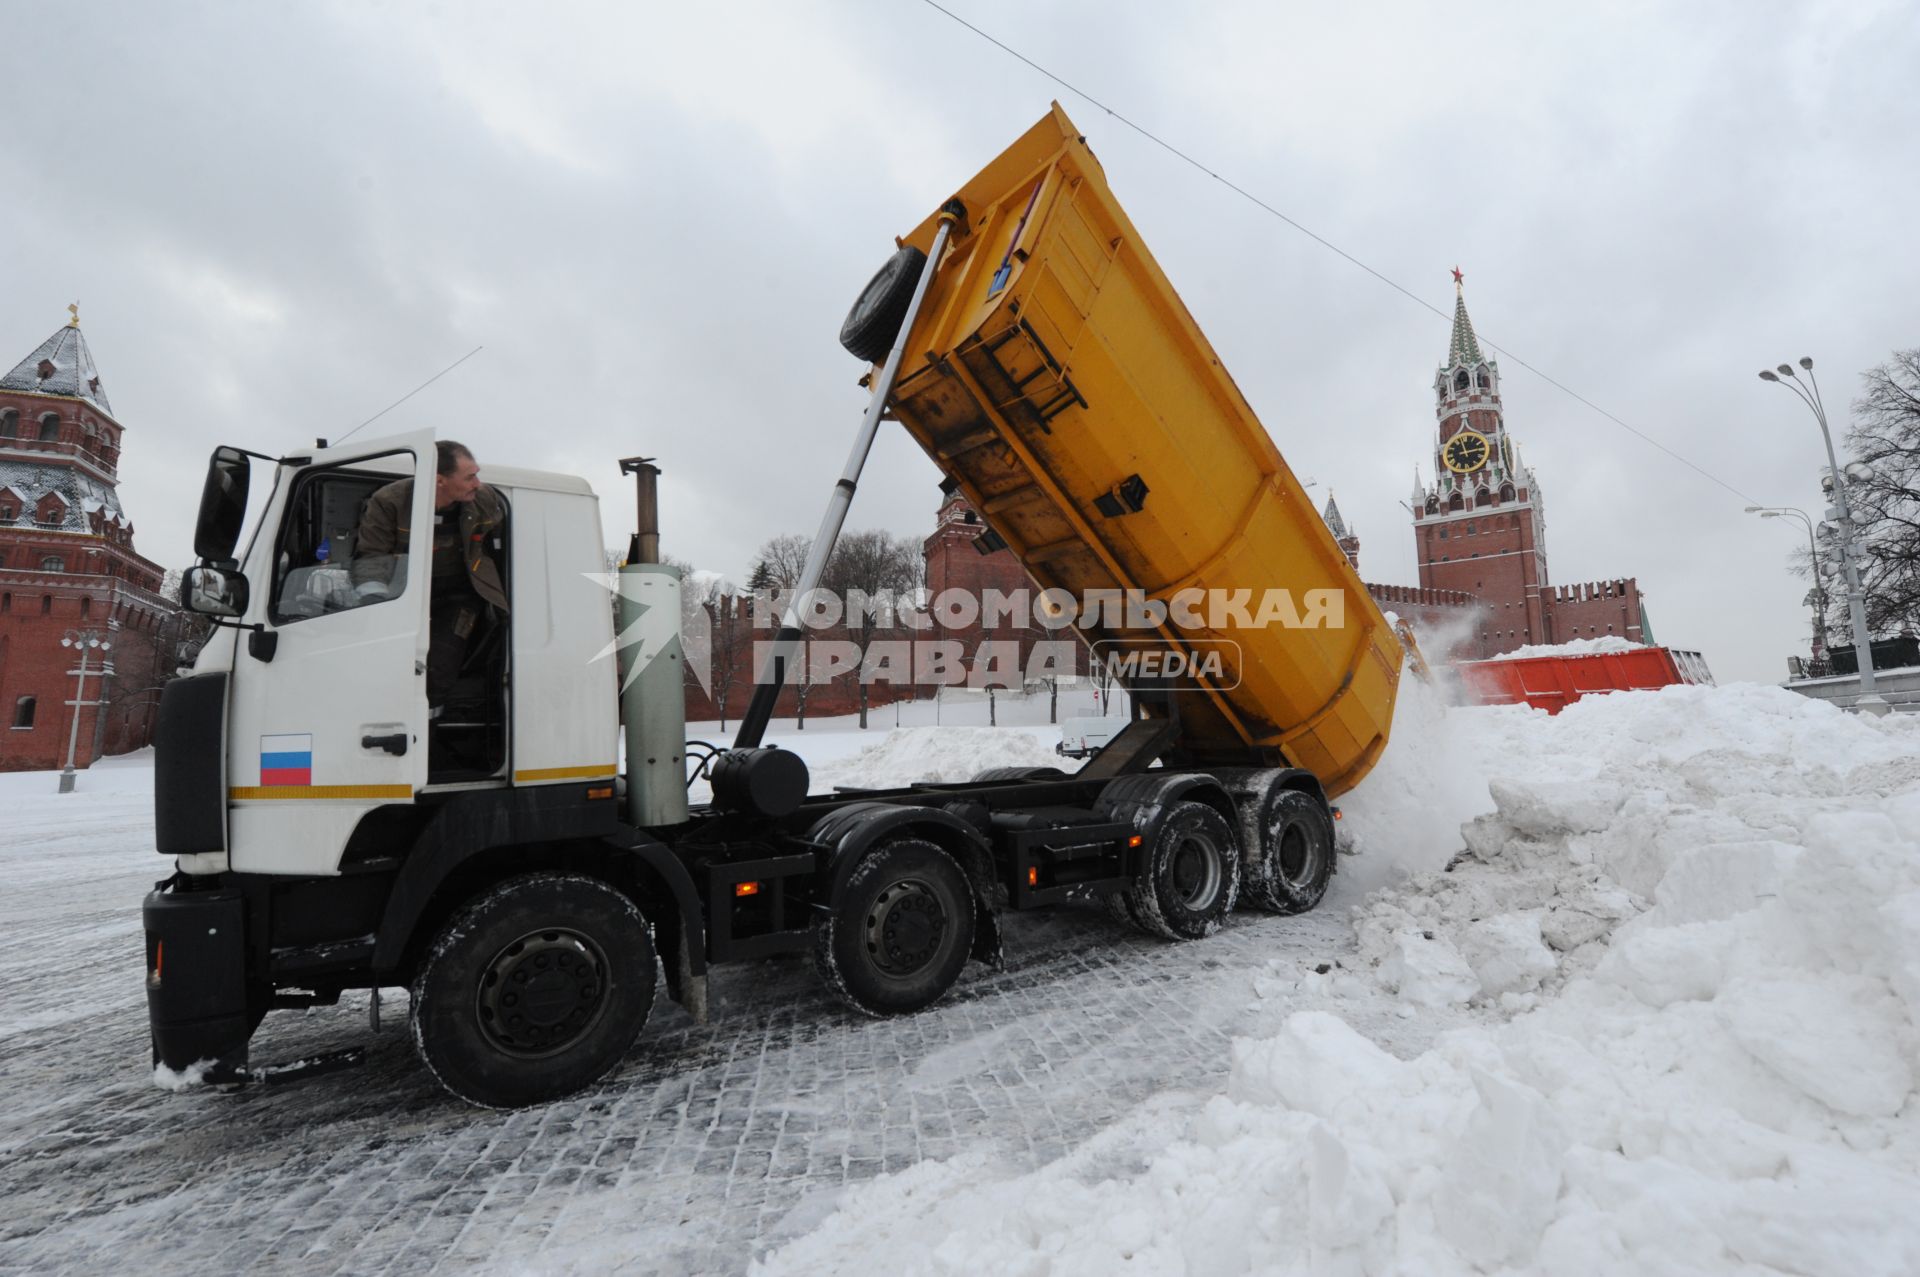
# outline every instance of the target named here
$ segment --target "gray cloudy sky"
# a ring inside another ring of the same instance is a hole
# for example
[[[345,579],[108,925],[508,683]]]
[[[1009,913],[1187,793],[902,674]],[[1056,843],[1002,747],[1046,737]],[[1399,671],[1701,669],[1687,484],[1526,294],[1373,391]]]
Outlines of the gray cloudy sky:
[[[1102,160],[1111,184],[1296,471],[1333,490],[1361,537],[1368,580],[1414,581],[1405,499],[1415,463],[1431,473],[1431,380],[1448,325],[916,0],[847,0],[830,4],[98,4],[6,9],[0,358],[10,365],[50,333],[74,299],[126,436],[122,495],[148,557],[183,565],[205,453],[222,441],[271,451],[341,434],[478,344],[486,350],[365,433],[434,426],[492,461],[584,473],[602,494],[610,544],[631,512],[613,458],[647,452],[662,462],[667,549],[734,575],[767,536],[813,530],[863,405],[858,366],[835,342],[845,307],[901,234],[1060,99]],[[948,0],[950,7],[1450,313],[1456,262],[1478,330],[1761,502],[1816,506],[1820,442],[1810,414],[1755,370],[1812,354],[1837,424],[1863,370],[1920,339],[1915,263],[1920,15],[1912,4],[1120,4]],[[1507,423],[1546,491],[1553,581],[1637,574],[1661,640],[1703,650],[1722,679],[1777,679],[1809,628],[1786,558],[1799,527],[1742,515],[1743,502],[1505,359]],[[894,427],[877,446],[850,523],[918,533],[930,526],[938,473]]]

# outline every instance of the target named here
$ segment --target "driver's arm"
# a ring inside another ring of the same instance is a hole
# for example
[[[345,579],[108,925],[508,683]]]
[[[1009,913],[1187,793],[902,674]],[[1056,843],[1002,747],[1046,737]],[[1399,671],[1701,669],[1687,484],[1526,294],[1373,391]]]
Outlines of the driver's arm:
[[[376,493],[368,502],[362,515],[350,567],[350,578],[356,586],[370,582],[386,583],[392,573],[395,554],[407,552],[399,529],[398,502],[382,499],[382,493]]]

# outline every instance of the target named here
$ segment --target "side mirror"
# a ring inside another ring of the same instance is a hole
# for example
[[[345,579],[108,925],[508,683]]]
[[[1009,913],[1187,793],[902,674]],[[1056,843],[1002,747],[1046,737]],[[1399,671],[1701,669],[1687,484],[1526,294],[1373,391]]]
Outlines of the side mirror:
[[[246,612],[249,600],[249,589],[246,577],[237,571],[202,565],[187,569],[182,579],[181,602],[189,611],[199,614],[220,617],[238,617]]]
[[[245,517],[250,477],[250,459],[243,450],[221,445],[211,456],[200,505],[195,534],[195,553],[202,561],[231,561]]]

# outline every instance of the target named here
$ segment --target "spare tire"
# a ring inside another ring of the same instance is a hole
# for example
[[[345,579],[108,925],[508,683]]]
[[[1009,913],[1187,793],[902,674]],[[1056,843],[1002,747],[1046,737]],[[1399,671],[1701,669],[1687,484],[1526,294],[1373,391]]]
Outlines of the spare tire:
[[[869,281],[848,313],[840,333],[840,342],[848,352],[868,363],[881,363],[890,351],[899,332],[926,261],[926,254],[916,247],[908,246],[898,250]]]

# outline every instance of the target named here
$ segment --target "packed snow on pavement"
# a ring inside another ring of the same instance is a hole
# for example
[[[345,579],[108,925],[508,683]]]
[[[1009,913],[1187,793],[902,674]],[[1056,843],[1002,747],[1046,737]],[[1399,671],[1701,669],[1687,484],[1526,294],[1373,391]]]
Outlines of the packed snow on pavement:
[[[477,1113],[433,1091],[393,1032],[378,1037],[367,1070],[237,1097],[160,1091],[146,1080],[138,972],[138,888],[162,867],[149,851],[150,760],[114,760],[83,773],[77,798],[54,798],[52,774],[0,776],[16,820],[0,971],[4,1034],[0,1263],[77,1271],[135,1257],[152,1272],[186,1271],[217,1224],[221,1259],[318,1271],[411,1271],[441,1262],[496,1271],[1049,1273],[1920,1272],[1920,1129],[1914,1098],[1920,967],[1920,716],[1861,719],[1769,687],[1680,687],[1583,699],[1555,718],[1521,706],[1449,709],[1408,679],[1383,762],[1341,805],[1355,847],[1318,912],[1293,919],[1243,915],[1206,942],[1167,947],[1076,911],[1013,919],[1008,972],[973,968],[945,1003],[898,1022],[842,1017],[795,964],[720,973],[712,1028],[664,1007],[622,1070],[582,1097],[512,1114]],[[1059,765],[1042,712],[1003,705],[997,730],[945,706],[942,721],[857,733],[829,720],[780,737],[813,762],[817,787],[963,778],[984,765]],[[365,1000],[265,1025],[261,1056],[365,1040]],[[57,990],[36,972],[55,943],[79,964]]]
[[[1365,861],[1416,870],[1353,909],[1361,964],[1257,981],[1258,996],[1298,1008],[1272,1037],[1236,1042],[1228,1085],[1124,1173],[1093,1176],[1079,1157],[1016,1176],[983,1156],[923,1164],[850,1191],[819,1229],[770,1255],[755,1271],[778,1273],[1244,1273],[1916,1273],[1920,1264],[1920,1111],[1914,1092],[1920,1017],[1920,717],[1860,718],[1771,687],[1683,687],[1586,699],[1554,717],[1520,707],[1450,711],[1434,736],[1403,720],[1383,765],[1345,804]],[[1398,1058],[1343,1020],[1342,1005],[1383,990],[1412,1017],[1465,1006],[1488,1014],[1410,1058]],[[1492,804],[1457,833],[1446,821],[1483,794]]]

